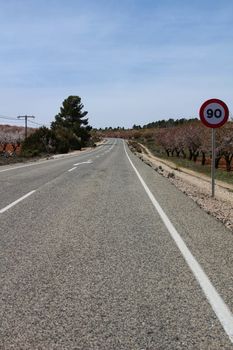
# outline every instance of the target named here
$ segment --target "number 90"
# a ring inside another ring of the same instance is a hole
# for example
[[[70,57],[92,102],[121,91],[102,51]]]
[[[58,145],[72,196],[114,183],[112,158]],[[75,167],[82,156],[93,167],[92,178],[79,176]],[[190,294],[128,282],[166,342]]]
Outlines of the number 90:
[[[220,118],[222,115],[222,111],[219,109],[214,109],[216,110],[211,109],[207,109],[206,113],[208,118],[217,117],[215,118]]]

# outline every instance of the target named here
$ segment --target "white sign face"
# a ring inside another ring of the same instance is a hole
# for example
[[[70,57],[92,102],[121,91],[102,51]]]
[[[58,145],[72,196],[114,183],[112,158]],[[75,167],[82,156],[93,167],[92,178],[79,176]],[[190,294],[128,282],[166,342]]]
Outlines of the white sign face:
[[[217,124],[222,123],[225,117],[225,111],[223,107],[220,104],[216,103],[211,103],[205,107],[203,113],[203,115],[206,121],[210,124],[214,126]]]
[[[201,106],[199,114],[200,114],[200,118],[204,125],[211,128],[217,128],[225,124],[228,119],[229,113],[229,111],[227,106],[223,101],[216,99],[210,99],[203,103],[203,105]]]

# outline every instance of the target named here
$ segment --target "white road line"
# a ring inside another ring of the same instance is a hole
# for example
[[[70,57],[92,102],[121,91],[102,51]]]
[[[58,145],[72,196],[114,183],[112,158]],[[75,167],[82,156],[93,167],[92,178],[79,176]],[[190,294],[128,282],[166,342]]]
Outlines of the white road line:
[[[68,172],[71,172],[77,168],[78,167],[74,167],[70,169],[69,168]]]
[[[21,166],[16,166],[5,169],[0,170],[0,173],[6,172],[8,171],[15,170],[27,167],[34,166],[46,163],[48,164],[48,161],[53,161],[53,162],[61,160],[63,160],[76,157],[83,157],[91,153],[91,154],[95,154],[101,151],[102,151],[103,145],[101,146],[99,146],[98,149],[92,150],[85,152],[82,154],[72,155],[74,154],[69,155],[59,158],[52,159],[39,161],[38,162],[34,162],[29,164],[19,165]]]
[[[147,194],[168,230],[171,236],[175,242],[180,251],[189,267],[193,273],[204,293],[224,329],[233,344],[233,316],[230,310],[221,297],[196,259],[192,254],[179,234],[163,210],[160,205],[151,192],[131,160],[126,150],[124,141],[124,147],[126,155],[131,165],[139,179]]]
[[[92,162],[92,160],[87,160],[89,161],[86,161],[74,164],[74,166],[76,166],[84,164],[91,164]]]
[[[6,211],[14,206],[23,200],[31,195],[35,192],[37,191],[35,190],[34,190],[30,192],[18,199],[4,208],[0,210],[0,214],[4,213]]]

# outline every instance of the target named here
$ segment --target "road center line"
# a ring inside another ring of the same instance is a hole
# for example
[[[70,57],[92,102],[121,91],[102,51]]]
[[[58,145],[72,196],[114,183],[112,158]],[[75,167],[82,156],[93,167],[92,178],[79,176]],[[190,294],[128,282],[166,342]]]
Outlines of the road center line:
[[[0,210],[0,214],[4,213],[6,211],[14,206],[23,200],[31,195],[35,192],[37,191],[35,190],[34,190],[30,192],[20,198],[8,205],[4,208]]]
[[[80,162],[73,165],[76,166],[84,164],[91,164],[92,162],[92,161],[90,158],[88,161]]]
[[[149,189],[131,160],[126,150],[125,143],[123,140],[124,144],[124,149],[127,157],[131,165],[139,179],[147,194],[158,213],[176,244],[184,258],[199,284],[211,306],[219,320],[223,328],[233,344],[233,316],[230,310],[215,288],[202,268],[196,259],[192,254],[164,211]]]
[[[77,168],[75,167],[74,167],[70,169],[69,168],[68,172],[71,172]]]
[[[102,152],[103,145],[101,146],[99,146],[98,149],[92,150],[85,152],[82,155],[81,153],[79,154],[73,155],[75,154],[65,155],[64,157],[46,160],[39,161],[30,163],[29,164],[25,164],[18,166],[13,166],[9,168],[3,169],[0,170],[0,173],[24,168],[43,164],[48,164],[49,161],[54,162],[67,159],[78,157],[82,157],[82,158],[89,154],[93,154],[95,155],[97,153]]]

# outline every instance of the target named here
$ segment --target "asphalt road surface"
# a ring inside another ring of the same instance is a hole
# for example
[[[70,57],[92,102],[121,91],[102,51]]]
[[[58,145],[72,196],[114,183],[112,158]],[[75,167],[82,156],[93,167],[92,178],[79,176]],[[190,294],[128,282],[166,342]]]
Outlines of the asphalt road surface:
[[[51,349],[120,350],[233,349],[233,236],[223,225],[201,210],[197,205],[151,168],[132,155],[122,140],[108,140],[103,146],[77,156],[72,156],[30,164],[0,167],[0,349]]]

